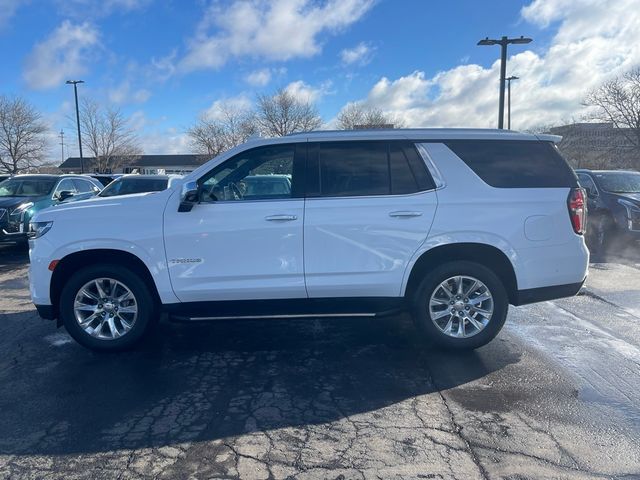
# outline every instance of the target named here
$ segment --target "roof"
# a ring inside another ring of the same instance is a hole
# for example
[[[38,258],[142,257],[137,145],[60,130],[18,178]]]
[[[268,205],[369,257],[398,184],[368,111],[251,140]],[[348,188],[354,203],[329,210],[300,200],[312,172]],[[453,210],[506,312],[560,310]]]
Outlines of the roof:
[[[70,178],[87,178],[87,175],[75,174],[18,174],[11,177],[13,179],[29,178],[38,179],[49,179]]]
[[[361,138],[365,139],[374,137],[379,138],[396,138],[415,139],[434,140],[457,139],[477,139],[481,138],[492,139],[521,139],[536,140],[537,136],[512,130],[496,129],[462,128],[411,128],[407,129],[375,129],[341,130],[320,130],[290,134],[286,137],[305,137],[311,139],[323,140],[332,138],[339,139],[344,137],[349,138]]]
[[[129,167],[157,167],[159,168],[177,166],[182,167],[191,167],[201,165],[204,161],[209,159],[209,156],[198,154],[170,154],[168,155],[139,155],[122,157],[121,165]],[[64,169],[77,169],[81,167],[80,157],[69,157],[61,164],[59,168]],[[90,166],[95,163],[95,157],[84,157],[85,168]]]

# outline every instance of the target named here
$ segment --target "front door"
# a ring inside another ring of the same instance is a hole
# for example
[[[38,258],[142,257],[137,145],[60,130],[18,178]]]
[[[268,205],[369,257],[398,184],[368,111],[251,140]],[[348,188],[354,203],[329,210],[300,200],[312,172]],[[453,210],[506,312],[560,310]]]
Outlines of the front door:
[[[190,212],[178,212],[176,208],[167,208],[165,215],[165,248],[172,286],[177,297],[183,302],[201,302],[223,300],[306,298],[303,264],[303,241],[304,199],[300,190],[303,158],[296,154],[296,144],[284,144],[261,147],[243,152],[220,164],[198,181],[200,188],[200,201]]]

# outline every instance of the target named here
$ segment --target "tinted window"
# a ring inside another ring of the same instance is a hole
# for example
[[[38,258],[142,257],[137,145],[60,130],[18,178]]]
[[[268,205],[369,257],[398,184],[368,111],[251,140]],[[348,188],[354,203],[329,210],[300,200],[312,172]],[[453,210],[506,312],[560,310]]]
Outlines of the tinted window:
[[[292,197],[298,180],[298,174],[294,171],[295,145],[275,145],[277,146],[261,147],[243,152],[226,161],[214,169],[201,181],[201,201],[229,201],[283,199]]]
[[[359,196],[401,194],[408,194],[433,188],[433,182],[426,171],[426,167],[413,146],[407,142],[394,142],[373,141],[369,142],[335,142],[319,143],[311,146],[308,161],[308,177],[307,196]]]
[[[54,195],[58,195],[59,194],[63,191],[70,191],[68,192],[76,193],[76,189],[72,179],[66,179],[62,180],[58,185],[55,192],[54,191]]]
[[[597,191],[597,189],[594,182],[589,175],[579,173],[577,174],[579,181],[580,185],[586,189],[586,190],[595,194]]]
[[[98,190],[91,182],[84,180],[78,179],[74,179],[73,181],[75,185],[76,190],[80,193],[84,193],[93,192],[97,190]]]
[[[341,142],[337,143],[321,143],[318,150],[320,191],[320,196],[349,196],[382,195],[390,193],[389,169],[387,154],[387,144],[383,142]]]
[[[98,195],[102,197],[107,197],[132,194],[141,193],[161,191],[166,189],[169,181],[165,178],[122,178],[113,182]]]
[[[575,175],[566,162],[550,142],[534,141],[490,140],[457,140],[444,142],[447,146],[471,168],[482,180],[493,187],[508,188],[535,188],[576,187],[577,183]]]

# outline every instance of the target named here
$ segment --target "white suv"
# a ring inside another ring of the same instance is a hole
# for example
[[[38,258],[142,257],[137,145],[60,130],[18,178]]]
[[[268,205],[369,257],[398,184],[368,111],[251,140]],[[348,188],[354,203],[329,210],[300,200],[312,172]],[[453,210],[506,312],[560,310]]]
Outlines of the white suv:
[[[585,223],[585,196],[574,174],[553,145],[558,138],[492,130],[422,129],[416,130],[317,132],[251,141],[213,159],[182,179],[174,179],[166,191],[96,199],[48,208],[37,215],[31,225],[31,296],[42,318],[58,319],[79,343],[93,349],[114,350],[129,346],[141,338],[164,310],[172,318],[187,321],[239,318],[376,316],[408,309],[425,337],[441,346],[474,349],[492,340],[503,326],[509,304],[518,305],[577,294],[587,275],[588,253],[582,236]]]

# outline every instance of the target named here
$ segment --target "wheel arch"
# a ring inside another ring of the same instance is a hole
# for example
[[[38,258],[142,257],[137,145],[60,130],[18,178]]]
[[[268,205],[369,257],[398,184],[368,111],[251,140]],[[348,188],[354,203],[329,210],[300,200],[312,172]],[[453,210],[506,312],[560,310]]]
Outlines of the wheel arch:
[[[420,255],[413,265],[404,290],[405,297],[410,298],[417,288],[425,274],[434,268],[450,261],[463,260],[474,262],[482,265],[493,271],[501,280],[507,292],[510,304],[516,302],[518,291],[517,280],[513,264],[504,252],[495,246],[481,243],[466,242],[464,243],[455,243],[437,246],[426,251]]]
[[[138,256],[129,252],[115,249],[91,249],[75,252],[67,255],[58,261],[53,271],[50,283],[50,299],[56,313],[59,313],[59,302],[61,293],[65,284],[72,275],[79,270],[85,267],[99,263],[120,265],[130,270],[139,275],[148,288],[157,304],[161,303],[160,296],[152,275],[147,266]]]

